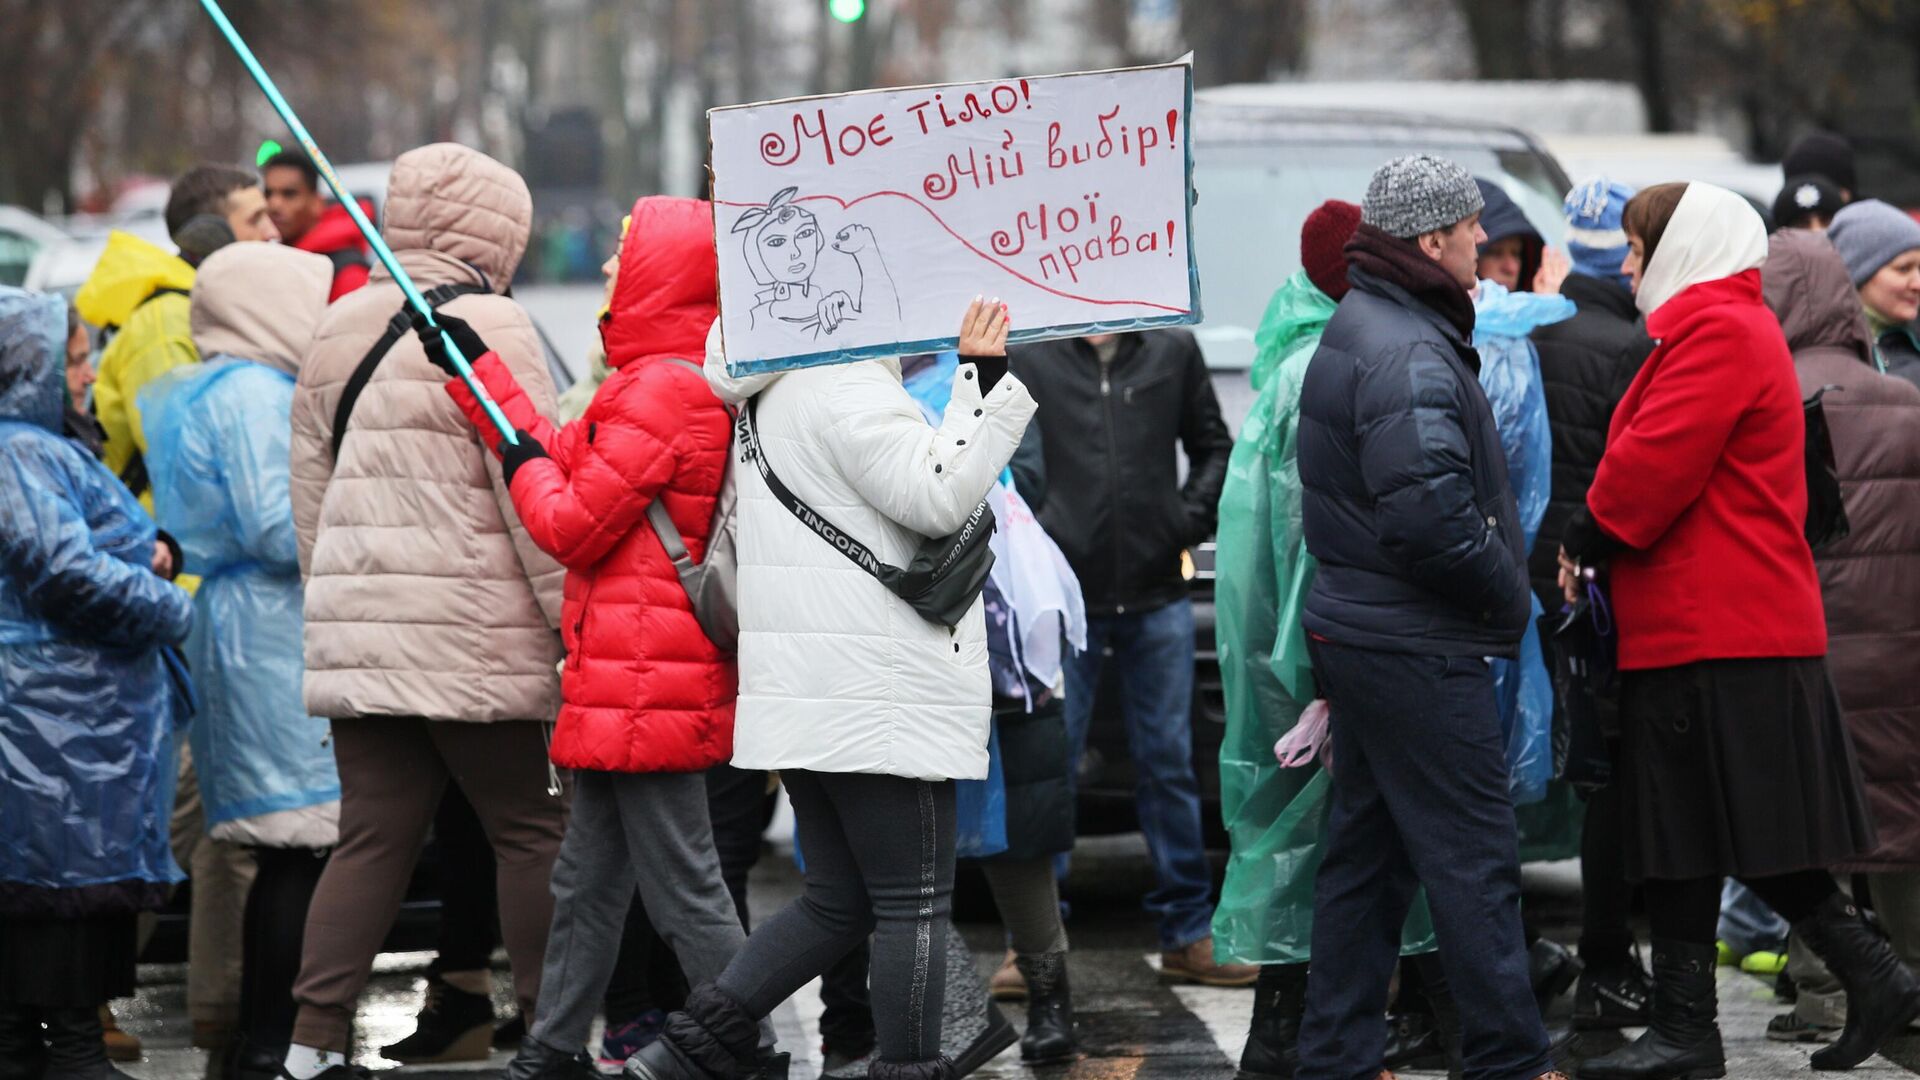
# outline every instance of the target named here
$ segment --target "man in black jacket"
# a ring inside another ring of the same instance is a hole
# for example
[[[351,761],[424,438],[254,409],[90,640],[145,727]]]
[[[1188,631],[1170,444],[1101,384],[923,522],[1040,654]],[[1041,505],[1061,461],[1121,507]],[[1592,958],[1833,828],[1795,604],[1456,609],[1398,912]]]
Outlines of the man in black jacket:
[[[1530,615],[1524,543],[1494,418],[1477,380],[1478,360],[1470,341],[1482,195],[1467,172],[1454,162],[1419,154],[1383,165],[1369,184],[1360,227],[1348,247],[1350,291],[1332,318],[1304,378],[1298,440],[1306,544],[1320,564],[1303,613],[1316,679],[1332,710],[1332,777],[1327,843],[1317,879],[1312,953],[1339,962],[1312,966],[1296,1077],[1315,1080],[1373,1075],[1380,1068],[1388,990],[1404,919],[1417,887],[1427,890],[1447,983],[1458,1006],[1465,1076],[1509,1078],[1551,1076],[1547,1039],[1530,983],[1521,919],[1517,834],[1501,728],[1487,656],[1514,656]]]
[[[1211,946],[1211,874],[1204,847],[1198,785],[1191,758],[1191,708],[1195,654],[1193,616],[1181,567],[1182,552],[1206,538],[1213,529],[1232,443],[1194,336],[1182,329],[1039,342],[1010,350],[1011,365],[1037,400],[1049,495],[1038,516],[1079,577],[1088,613],[1088,648],[1066,664],[1066,703],[1072,762],[1084,751],[1095,691],[1107,661],[1115,664],[1137,781],[1137,806],[1158,882],[1145,901],[1159,923],[1163,978],[1217,985],[1250,985],[1257,968],[1215,963]],[[1179,482],[1176,443],[1188,460],[1186,480]]]

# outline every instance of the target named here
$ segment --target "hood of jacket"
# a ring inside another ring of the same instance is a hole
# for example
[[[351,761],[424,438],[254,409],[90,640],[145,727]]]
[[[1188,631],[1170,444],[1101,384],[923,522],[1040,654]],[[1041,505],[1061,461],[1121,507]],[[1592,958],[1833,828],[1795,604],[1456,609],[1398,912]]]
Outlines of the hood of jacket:
[[[200,267],[191,307],[191,331],[196,349],[204,358],[223,354],[254,361],[296,376],[302,359],[310,347],[327,306],[333,271],[327,257],[276,244],[231,244],[212,254]]]
[[[1768,306],[1779,319],[1790,350],[1797,354],[1812,348],[1835,348],[1852,353],[1865,363],[1872,364],[1875,344],[1843,258],[1824,235],[1805,229],[1781,229],[1771,237],[1762,276],[1763,296]]]
[[[405,152],[396,160],[389,180],[384,237],[394,251],[429,250],[460,260],[484,274],[494,293],[505,293],[525,252],[532,218],[532,200],[524,179],[513,169],[471,148],[451,143],[436,143]]]
[[[633,204],[630,227],[623,241],[612,300],[602,333],[609,366],[618,369],[639,359],[655,357],[703,357],[707,333],[718,315],[717,272],[712,204],[699,199],[649,195]]]
[[[1650,315],[1685,289],[1705,282],[1728,278],[1759,267],[1766,261],[1768,253],[1766,226],[1760,216],[1745,199],[1723,188],[1697,181],[1689,183],[1642,274],[1635,302],[1640,311]]]
[[[1482,195],[1484,204],[1479,223],[1488,239],[1478,248],[1483,255],[1491,245],[1509,237],[1518,237],[1522,239],[1519,281],[1523,287],[1528,287],[1541,266],[1545,241],[1518,205],[1499,184],[1476,177],[1475,182]]]
[[[1321,334],[1337,308],[1337,303],[1312,282],[1305,270],[1294,272],[1273,294],[1255,334],[1256,355],[1251,371],[1251,386],[1260,390],[1298,343]]]
[[[0,419],[36,424],[57,435],[62,431],[65,396],[64,372],[66,317],[60,298],[0,285]]]
[[[122,326],[138,306],[160,288],[190,290],[195,282],[195,269],[184,260],[137,236],[116,230],[109,234],[107,245],[93,271],[75,296],[74,301],[84,320],[103,328]]]

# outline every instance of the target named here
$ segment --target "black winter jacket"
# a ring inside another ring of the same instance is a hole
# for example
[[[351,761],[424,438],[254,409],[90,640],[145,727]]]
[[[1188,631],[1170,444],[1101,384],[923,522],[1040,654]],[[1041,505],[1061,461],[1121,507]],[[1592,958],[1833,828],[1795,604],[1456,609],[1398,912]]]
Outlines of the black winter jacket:
[[[1643,328],[1631,293],[1615,283],[1579,273],[1567,277],[1561,292],[1579,308],[1571,319],[1537,328],[1531,336],[1538,352],[1552,435],[1552,475],[1550,500],[1529,559],[1530,580],[1546,611],[1558,611],[1564,602],[1557,581],[1557,554],[1569,520],[1582,507],[1604,451],[1613,411],[1653,347]]]
[[[1879,337],[1876,345],[1877,353],[1887,373],[1896,375],[1920,386],[1920,337],[1916,335],[1913,327],[1899,327],[1887,331]]]
[[[1195,338],[1186,330],[1154,330],[1121,335],[1113,361],[1103,366],[1094,348],[1079,337],[1011,347],[1011,366],[1035,399],[1044,452],[1047,496],[1038,518],[1078,575],[1089,614],[1106,615],[1151,610],[1186,596],[1179,555],[1212,533],[1232,443]],[[1176,445],[1186,453],[1189,469],[1184,484],[1179,481]]]
[[[1476,656],[1513,655],[1530,617],[1524,542],[1494,418],[1477,378],[1478,355],[1443,317],[1398,286],[1350,266],[1351,289],[1333,316],[1304,377],[1298,440],[1306,544],[1320,564],[1303,614],[1306,630],[1340,644],[1392,652]]]

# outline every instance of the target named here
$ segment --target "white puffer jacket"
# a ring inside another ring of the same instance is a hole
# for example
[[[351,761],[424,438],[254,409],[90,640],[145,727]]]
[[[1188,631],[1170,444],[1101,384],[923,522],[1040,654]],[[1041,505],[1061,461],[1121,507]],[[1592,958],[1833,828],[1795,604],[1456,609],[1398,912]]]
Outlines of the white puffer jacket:
[[[954,632],[925,619],[801,522],[772,496],[755,466],[736,461],[739,506],[739,692],[733,762],[738,768],[886,774],[922,779],[978,779],[986,776],[991,700],[984,617],[978,602]],[[716,393],[733,403],[758,394],[757,431],[768,463],[784,484],[825,518],[890,564],[904,567],[923,539],[957,531],[1010,459],[1035,409],[1033,398],[1011,373],[982,398],[973,365],[961,364],[943,426],[933,429],[903,386],[897,360],[876,360],[735,379],[728,375],[716,328],[709,338],[705,372]]]

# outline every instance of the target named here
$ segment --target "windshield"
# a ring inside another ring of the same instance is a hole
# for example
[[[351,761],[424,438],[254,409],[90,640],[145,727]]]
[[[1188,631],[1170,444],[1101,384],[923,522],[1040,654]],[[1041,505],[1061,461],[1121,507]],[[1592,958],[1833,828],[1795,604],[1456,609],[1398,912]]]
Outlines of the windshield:
[[[1204,322],[1194,328],[1211,368],[1245,370],[1252,365],[1254,332],[1274,290],[1299,268],[1300,229],[1308,212],[1330,197],[1359,203],[1373,172],[1385,161],[1404,154],[1427,151],[1453,158],[1478,176],[1497,182],[1511,195],[1549,244],[1560,246],[1566,228],[1559,208],[1563,193],[1551,164],[1532,151],[1457,144],[1428,146],[1398,141],[1336,145],[1274,142],[1195,147],[1195,203],[1193,227],[1201,285]]]

